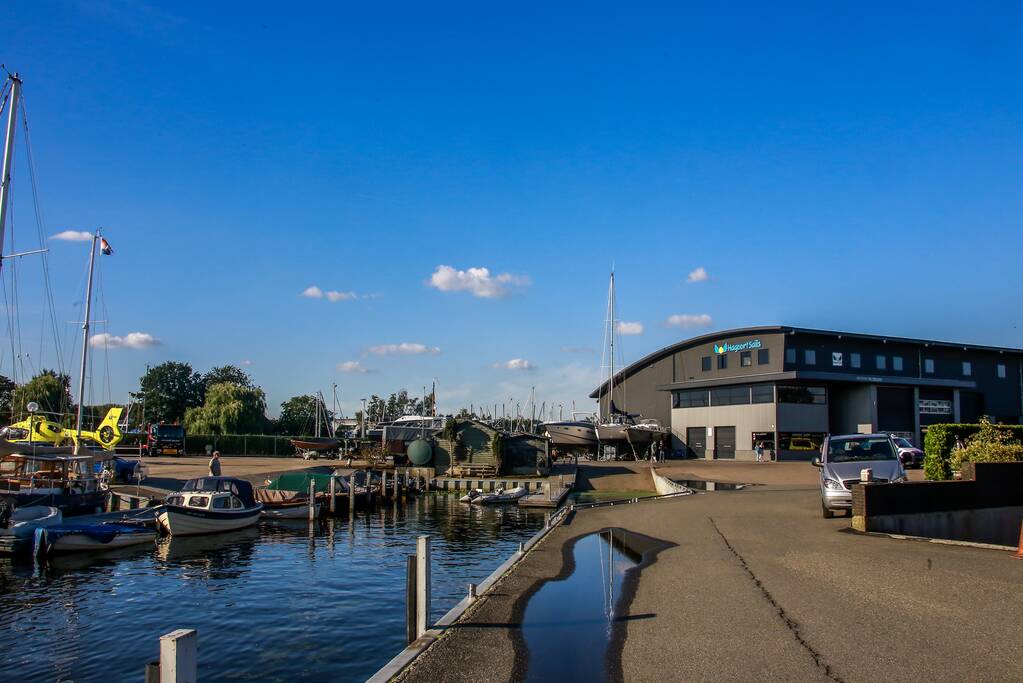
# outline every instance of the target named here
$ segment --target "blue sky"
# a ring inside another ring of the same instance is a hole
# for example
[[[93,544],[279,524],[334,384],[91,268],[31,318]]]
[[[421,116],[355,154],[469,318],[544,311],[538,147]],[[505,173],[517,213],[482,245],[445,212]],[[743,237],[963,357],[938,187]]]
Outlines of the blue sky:
[[[0,61],[23,75],[47,234],[103,227],[117,254],[103,263],[104,318],[97,332],[151,334],[160,344],[97,353],[93,398],[105,400],[108,366],[112,398],[124,401],[148,363],[184,359],[198,369],[243,361],[272,404],[338,381],[349,412],[362,396],[437,382],[442,408],[525,399],[533,385],[539,401],[591,406],[585,396],[598,380],[607,273],[615,263],[621,317],[644,331],[622,337],[627,362],[685,336],[746,325],[779,323],[1023,347],[1019,313],[1023,158],[1023,10],[1014,3],[890,3],[685,6],[538,3],[501,9],[482,4],[251,4],[243,12],[226,3],[12,2],[0,6]],[[85,255],[84,243],[53,240],[51,262],[59,322],[76,319]],[[38,268],[27,261],[18,270],[23,336],[39,347]],[[16,176],[16,247],[32,246],[27,173]],[[10,373],[7,338],[0,372]],[[700,267],[707,279],[686,281]],[[301,296],[314,285],[324,297]]]

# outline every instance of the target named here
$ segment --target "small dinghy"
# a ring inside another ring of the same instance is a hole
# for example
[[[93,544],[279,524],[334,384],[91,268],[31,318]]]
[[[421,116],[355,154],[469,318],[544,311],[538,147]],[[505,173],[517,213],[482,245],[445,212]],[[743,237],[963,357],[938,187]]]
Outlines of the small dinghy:
[[[252,484],[245,480],[229,477],[202,477],[187,481],[180,492],[168,496],[157,517],[158,524],[171,535],[187,535],[213,533],[240,529],[257,523],[264,506],[254,498]]]
[[[308,500],[300,500],[284,503],[278,503],[270,504],[263,502],[264,506],[260,514],[265,519],[304,519],[308,518]],[[315,503],[314,517],[318,517],[321,507],[321,503]]]
[[[61,511],[57,507],[43,506],[29,506],[13,508],[8,504],[0,504],[0,552],[14,552],[30,543],[36,529],[60,525],[63,517]]]
[[[35,531],[35,555],[48,555],[56,553],[107,550],[154,542],[157,537],[157,531],[146,526],[117,522],[95,524],[64,524],[40,528]]]
[[[469,501],[470,503],[479,505],[496,504],[516,501],[528,494],[527,488],[519,486],[511,489],[498,489],[492,493],[484,494],[479,495]]]
[[[482,489],[471,489],[467,494],[459,498],[459,502],[464,503],[472,503],[476,499],[483,495]]]

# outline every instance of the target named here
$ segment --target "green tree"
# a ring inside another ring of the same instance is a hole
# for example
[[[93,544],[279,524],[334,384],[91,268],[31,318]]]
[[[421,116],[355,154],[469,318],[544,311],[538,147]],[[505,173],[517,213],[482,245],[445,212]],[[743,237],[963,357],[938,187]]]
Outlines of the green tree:
[[[266,427],[266,401],[264,391],[257,387],[246,387],[230,383],[221,383],[210,386],[207,390],[204,404],[200,407],[188,408],[185,414],[185,423],[187,431],[200,434],[242,434],[261,433]]]
[[[251,379],[247,373],[239,367],[231,365],[223,365],[225,366],[214,367],[203,376],[203,383],[206,390],[215,384],[226,383],[234,384],[251,389],[253,386]]]
[[[292,436],[312,434],[318,399],[311,395],[303,395],[290,398],[281,404],[281,413],[278,421],[279,433]]]
[[[182,422],[188,408],[197,407],[203,404],[205,389],[202,375],[194,371],[188,363],[168,361],[149,369],[140,380],[140,390],[135,396],[137,401],[144,404],[146,420],[151,423],[160,422]]]
[[[12,417],[13,395],[16,385],[10,378],[0,375],[0,418],[6,420]]]
[[[27,382],[15,388],[10,396],[14,415],[20,418],[27,414],[27,403],[36,402],[39,406],[40,411],[57,415],[69,412],[74,404],[71,397],[69,376],[65,374],[59,374],[52,370],[43,370]]]

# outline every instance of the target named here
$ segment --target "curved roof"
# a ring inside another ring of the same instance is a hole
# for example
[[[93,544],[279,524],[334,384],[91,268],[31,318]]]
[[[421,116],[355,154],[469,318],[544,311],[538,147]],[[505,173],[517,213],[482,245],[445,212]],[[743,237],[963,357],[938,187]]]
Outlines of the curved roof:
[[[619,383],[651,364],[684,349],[729,337],[748,336],[763,333],[796,333],[880,341],[886,341],[971,350],[977,350],[1023,354],[1023,349],[989,346],[965,343],[937,341],[894,336],[835,331],[779,325],[765,325],[716,331],[680,341],[645,356],[614,374],[614,382]],[[604,380],[588,397],[597,400],[609,382]]]

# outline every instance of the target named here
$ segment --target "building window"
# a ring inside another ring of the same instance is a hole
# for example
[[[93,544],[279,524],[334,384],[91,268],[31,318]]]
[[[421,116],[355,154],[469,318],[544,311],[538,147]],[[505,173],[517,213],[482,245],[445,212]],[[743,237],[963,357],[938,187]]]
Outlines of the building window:
[[[752,403],[756,404],[771,403],[774,401],[774,387],[770,384],[759,384],[752,386]]]
[[[757,361],[758,365],[766,365],[770,363],[770,358],[769,349],[763,348],[758,350],[758,359]]]
[[[728,365],[728,359],[727,354],[721,354],[717,356],[718,360],[717,365],[718,369],[727,369]]]
[[[709,355],[701,358],[702,368],[702,372],[707,372],[711,371],[712,367],[712,359]]]
[[[710,390],[711,406],[718,406],[748,404],[750,403],[750,385],[739,385],[741,386],[724,387]]]
[[[969,361],[962,361],[962,374],[965,376],[972,376],[972,363]]]
[[[705,407],[709,405],[707,390],[682,390],[672,392],[672,404],[673,408]]]
[[[1005,364],[997,364],[997,378],[1007,378],[1007,370]]]
[[[850,367],[855,368],[861,368],[861,357],[860,353],[850,353]]]
[[[793,364],[796,362],[796,350],[793,348],[787,348],[786,351],[786,363]]]
[[[892,361],[892,369],[895,371],[903,371],[903,358],[900,356],[893,356]]]
[[[752,353],[749,351],[744,351],[740,353],[740,367],[752,367]]]
[[[876,358],[876,369],[881,370],[886,370],[886,357],[883,355],[878,355]]]
[[[804,360],[806,365],[816,365],[816,354],[815,350],[807,349],[804,353]]]
[[[824,387],[801,386],[789,385],[778,385],[778,403],[803,404],[826,404],[826,391]]]
[[[931,374],[935,373],[935,365],[933,359],[928,358],[924,360],[924,369],[926,373]]]

